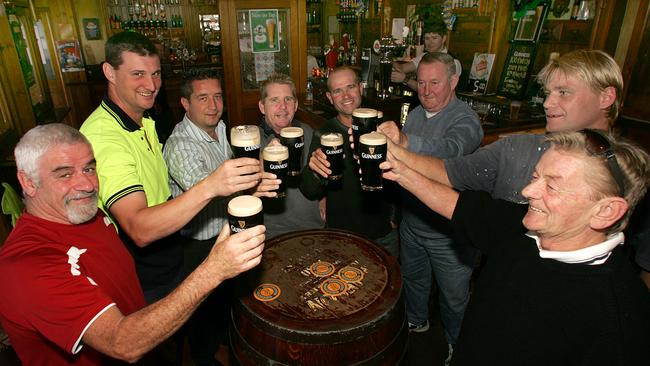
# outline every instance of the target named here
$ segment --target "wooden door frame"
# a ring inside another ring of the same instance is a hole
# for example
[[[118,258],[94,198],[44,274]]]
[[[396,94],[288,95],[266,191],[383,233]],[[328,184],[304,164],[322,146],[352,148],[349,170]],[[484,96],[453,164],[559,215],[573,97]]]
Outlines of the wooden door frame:
[[[632,34],[627,50],[624,65],[621,66],[624,82],[624,92],[623,90],[624,100],[627,98],[629,83],[631,77],[634,70],[635,63],[639,53],[639,49],[643,46],[641,42],[644,35],[644,30],[647,26],[646,22],[650,21],[650,5],[646,2],[641,2],[636,13]]]
[[[0,4],[3,9],[0,16],[0,80],[3,91],[0,95],[2,98],[0,105],[3,107],[1,132],[7,129],[14,128],[20,136],[36,125],[36,121],[32,107],[31,99],[23,78],[19,59],[15,47],[4,4]],[[15,3],[21,4],[26,2],[19,1]]]
[[[293,26],[288,29],[290,36],[290,48],[291,76],[294,80],[298,91],[302,91],[306,82],[307,35],[306,31],[306,2],[302,0],[266,0],[261,7],[259,1],[251,0],[220,0],[219,5],[219,11],[221,15],[222,35],[222,54],[224,65],[223,87],[226,94],[226,109],[228,113],[228,124],[232,126],[248,122],[242,120],[242,110],[244,106],[250,107],[251,100],[255,99],[256,106],[259,99],[259,91],[243,91],[241,82],[238,25],[236,9],[290,8],[289,24]]]

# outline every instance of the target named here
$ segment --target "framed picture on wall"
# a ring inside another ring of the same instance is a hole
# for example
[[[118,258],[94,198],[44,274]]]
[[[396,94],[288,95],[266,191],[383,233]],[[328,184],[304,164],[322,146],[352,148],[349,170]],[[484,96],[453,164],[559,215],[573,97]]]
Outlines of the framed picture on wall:
[[[553,20],[570,20],[574,4],[574,0],[553,0],[551,7],[548,14],[548,19]]]
[[[544,21],[547,11],[547,7],[543,4],[529,10],[519,19],[514,38],[515,41],[530,41],[535,42],[538,40],[542,25]]]
[[[99,27],[99,18],[83,18],[82,21],[85,35],[87,40],[101,40],[101,31]]]

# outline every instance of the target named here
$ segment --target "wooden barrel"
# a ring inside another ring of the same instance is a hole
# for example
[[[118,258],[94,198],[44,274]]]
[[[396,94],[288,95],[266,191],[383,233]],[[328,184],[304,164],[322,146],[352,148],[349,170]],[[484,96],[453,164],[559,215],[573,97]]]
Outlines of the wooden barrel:
[[[279,236],[267,242],[261,265],[242,276],[238,285],[243,292],[233,306],[230,334],[231,347],[236,362],[242,365],[398,365],[405,356],[408,332],[402,293],[402,279],[397,260],[376,244],[349,232],[330,230],[306,230]]]

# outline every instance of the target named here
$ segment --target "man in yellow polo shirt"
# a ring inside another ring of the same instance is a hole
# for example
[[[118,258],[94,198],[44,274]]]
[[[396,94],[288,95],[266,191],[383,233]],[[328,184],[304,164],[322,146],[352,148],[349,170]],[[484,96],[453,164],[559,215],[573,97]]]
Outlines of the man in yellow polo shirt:
[[[134,257],[137,271],[147,302],[152,303],[169,293],[184,276],[180,269],[183,261],[182,242],[176,233],[216,196],[228,196],[233,193],[255,187],[261,177],[259,162],[255,159],[234,159],[230,169],[217,170],[178,197],[171,199],[167,170],[162,154],[162,147],[155,129],[155,122],[144,113],[152,107],[162,84],[160,61],[155,45],[146,37],[136,32],[124,32],[112,36],[106,43],[106,61],[101,67],[108,81],[108,92],[101,104],[86,120],[80,130],[92,144],[97,162],[97,171],[100,183],[99,197],[101,206],[118,226],[120,235]]]

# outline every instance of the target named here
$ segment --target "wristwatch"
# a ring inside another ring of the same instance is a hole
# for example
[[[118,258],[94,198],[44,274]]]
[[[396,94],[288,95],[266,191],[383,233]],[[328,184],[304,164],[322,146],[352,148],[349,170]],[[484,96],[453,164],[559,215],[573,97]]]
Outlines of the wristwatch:
[[[411,77],[406,74],[405,73],[405,77],[403,81],[402,80],[402,84],[408,86],[408,83],[411,79]]]

